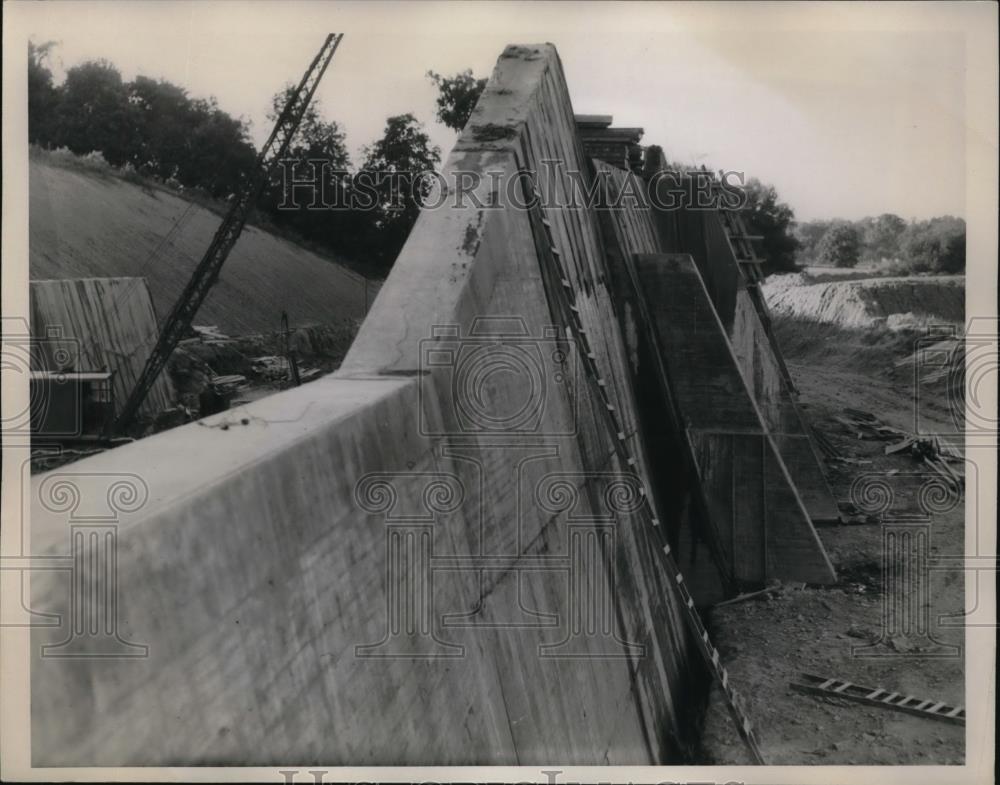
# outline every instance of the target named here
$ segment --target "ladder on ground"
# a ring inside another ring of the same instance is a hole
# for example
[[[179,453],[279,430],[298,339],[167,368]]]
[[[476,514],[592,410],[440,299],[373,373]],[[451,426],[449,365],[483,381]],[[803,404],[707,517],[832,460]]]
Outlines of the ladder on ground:
[[[965,725],[966,717],[964,708],[929,699],[924,699],[878,687],[874,688],[861,686],[846,680],[824,677],[805,673],[800,676],[801,682],[791,682],[789,686],[800,692],[848,700],[882,708],[887,708],[914,715],[959,725]]]

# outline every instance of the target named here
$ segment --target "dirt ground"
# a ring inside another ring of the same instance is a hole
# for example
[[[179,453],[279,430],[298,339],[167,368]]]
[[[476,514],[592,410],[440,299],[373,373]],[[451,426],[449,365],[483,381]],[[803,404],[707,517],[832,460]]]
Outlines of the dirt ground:
[[[940,617],[960,613],[964,605],[963,574],[956,570],[928,570],[926,602],[912,592],[913,614],[927,614],[929,635],[900,634],[882,620],[886,594],[882,560],[883,525],[873,517],[867,523],[821,527],[818,532],[840,577],[837,586],[783,587],[768,597],[715,608],[708,621],[734,684],[742,696],[768,764],[963,764],[966,728],[891,710],[796,692],[788,685],[802,673],[847,680],[862,686],[877,687],[957,706],[965,703],[963,631]],[[874,335],[828,327],[813,331],[791,320],[778,320],[777,331],[806,417],[851,464],[824,458],[829,480],[841,508],[851,512],[852,484],[872,476],[888,484],[893,498],[884,518],[896,520],[931,509],[929,559],[964,553],[964,500],[960,491],[948,502],[929,505],[919,490],[936,475],[907,454],[884,456],[885,440],[861,439],[839,420],[845,407],[871,412],[888,425],[910,432],[914,431],[914,406],[921,406],[922,423],[931,423],[945,433],[953,431],[947,393],[943,385],[923,389],[915,399],[912,367],[895,368],[893,362],[912,354],[914,336]],[[703,733],[703,750],[706,764],[750,763],[716,686],[712,695]]]

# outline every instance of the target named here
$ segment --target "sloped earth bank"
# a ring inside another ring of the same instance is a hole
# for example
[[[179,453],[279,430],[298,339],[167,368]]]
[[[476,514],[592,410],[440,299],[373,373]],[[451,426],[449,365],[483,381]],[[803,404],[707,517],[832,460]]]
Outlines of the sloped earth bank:
[[[774,315],[798,317],[845,327],[887,327],[892,330],[909,329],[941,324],[962,324],[964,320],[964,276],[918,276],[831,280],[829,275],[817,275],[808,272],[773,276],[763,285],[762,290]]]
[[[882,570],[882,526],[874,518],[867,524],[820,527],[819,533],[838,572],[839,584],[830,588],[784,586],[766,599],[748,600],[712,610],[709,622],[735,685],[742,694],[769,764],[963,764],[965,728],[896,711],[794,692],[788,685],[803,672],[964,706],[963,654],[929,658],[926,643],[912,637],[897,637],[876,650],[883,656],[866,658],[854,649],[883,639],[883,601],[886,596]],[[915,406],[921,407],[921,422],[944,434],[954,431],[948,394],[942,379],[923,386],[915,399],[913,368],[893,364],[911,355],[919,334],[847,329],[778,317],[775,327],[808,418],[828,439],[847,463],[825,458],[827,473],[839,502],[850,502],[852,483],[875,473],[893,490],[892,514],[918,512],[917,492],[933,475],[906,454],[884,456],[886,441],[862,440],[837,419],[846,407],[870,412],[888,425],[910,432],[915,428]],[[960,613],[964,605],[962,573],[955,571],[931,571],[928,575],[930,635],[943,645],[962,646],[962,628],[941,625],[941,615]],[[740,764],[750,762],[715,687],[705,721],[702,750],[707,764]],[[930,557],[962,555],[964,547],[964,503],[930,519]]]
[[[32,280],[98,277],[146,277],[156,313],[163,320],[183,290],[221,222],[220,214],[152,183],[126,181],[107,172],[73,169],[69,163],[36,151],[29,165],[29,272]],[[321,255],[251,224],[245,226],[218,280],[198,313],[197,323],[216,325],[226,335],[248,335],[279,330],[283,311],[293,324],[338,324],[341,320],[363,318],[380,285],[361,277],[328,253]],[[221,213],[226,203],[215,205]]]

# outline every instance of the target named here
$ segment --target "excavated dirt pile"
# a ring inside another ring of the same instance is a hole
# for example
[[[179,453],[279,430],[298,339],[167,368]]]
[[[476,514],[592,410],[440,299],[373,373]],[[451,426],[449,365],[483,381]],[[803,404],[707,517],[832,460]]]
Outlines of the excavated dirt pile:
[[[964,322],[965,276],[918,276],[831,280],[829,276],[818,276],[807,272],[770,277],[761,288],[773,313],[849,328],[864,328],[884,326],[892,330],[915,329],[938,324],[960,324]]]

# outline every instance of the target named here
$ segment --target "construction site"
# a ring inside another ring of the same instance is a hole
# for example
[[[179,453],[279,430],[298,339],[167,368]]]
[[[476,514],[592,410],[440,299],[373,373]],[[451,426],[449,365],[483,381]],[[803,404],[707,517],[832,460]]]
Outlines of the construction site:
[[[965,758],[964,572],[965,521],[963,276],[880,278],[812,269],[764,278],[760,246],[712,173],[669,177],[671,205],[661,205],[670,145],[602,114],[576,114],[554,45],[507,45],[442,169],[446,206],[423,210],[386,280],[372,280],[247,220],[342,40],[333,34],[316,54],[259,153],[253,178],[219,210],[170,191],[102,177],[39,155],[30,166],[32,461],[28,467],[32,557],[49,561],[18,576],[36,658],[31,667],[32,762],[35,766],[375,765],[964,764]]]

